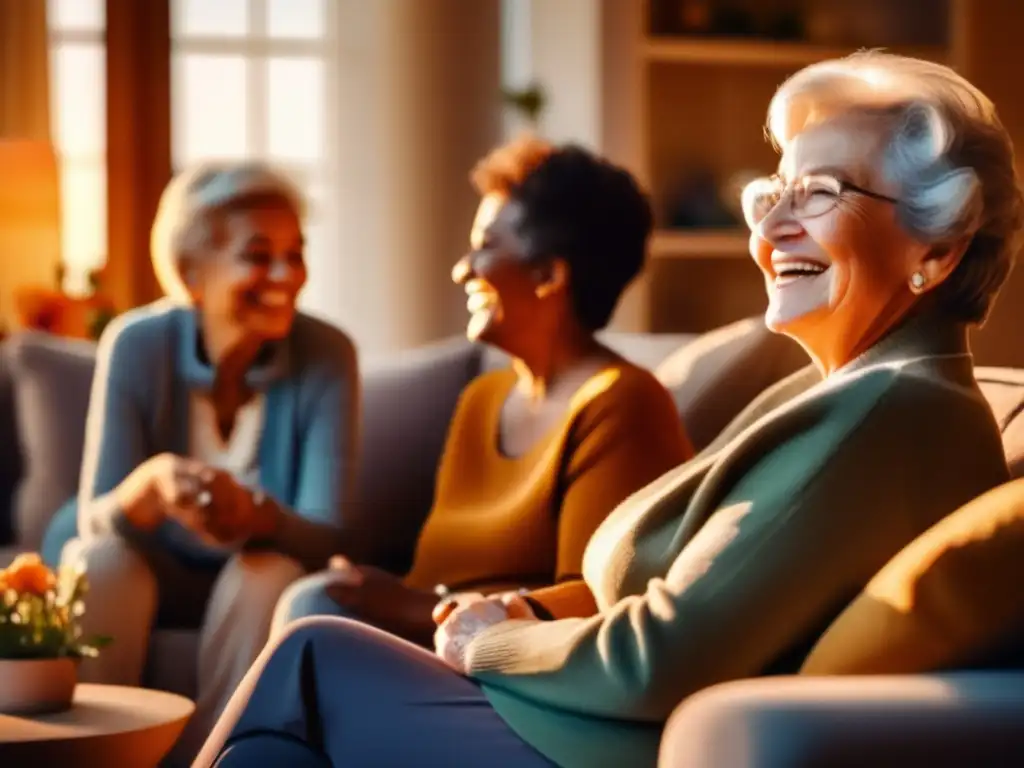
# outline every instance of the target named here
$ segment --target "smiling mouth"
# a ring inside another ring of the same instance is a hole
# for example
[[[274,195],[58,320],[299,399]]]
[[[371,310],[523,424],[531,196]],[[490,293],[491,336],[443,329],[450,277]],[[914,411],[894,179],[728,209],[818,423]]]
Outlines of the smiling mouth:
[[[776,286],[783,286],[797,282],[804,279],[817,277],[827,272],[831,266],[819,262],[808,260],[788,260],[774,266],[775,278],[774,282]]]
[[[489,293],[485,292],[469,292],[467,296],[466,306],[467,310],[471,315],[480,312],[492,310],[497,302],[496,297]]]
[[[292,294],[287,291],[277,290],[273,290],[254,291],[250,292],[248,298],[251,303],[263,308],[274,310],[286,309],[292,306],[293,302]]]
[[[466,302],[467,311],[473,315],[485,312],[489,313],[496,310],[499,302],[496,294],[483,280],[475,279],[467,282],[464,288],[467,297]]]

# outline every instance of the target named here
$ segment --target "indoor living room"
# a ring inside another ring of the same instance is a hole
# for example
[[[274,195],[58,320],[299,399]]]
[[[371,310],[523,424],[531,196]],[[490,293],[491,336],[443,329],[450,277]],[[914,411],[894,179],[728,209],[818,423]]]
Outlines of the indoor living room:
[[[179,411],[176,387],[188,378],[174,348],[143,338],[132,357],[112,354],[112,339],[143,314],[172,300],[157,252],[160,216],[173,182],[202,167],[211,177],[256,168],[298,200],[299,253],[281,261],[281,274],[302,262],[292,315],[314,331],[290,350],[291,360],[313,359],[316,376],[345,376],[345,405],[318,412],[304,381],[286,413],[272,412],[272,395],[254,396],[281,431],[279,453],[300,452],[319,423],[335,418],[350,445],[314,441],[291,479],[270,481],[266,465],[248,500],[259,508],[268,497],[299,517],[306,497],[295,488],[318,467],[318,484],[338,495],[338,515],[314,519],[318,530],[358,531],[360,565],[405,578],[412,572],[428,517],[446,488],[443,469],[461,406],[478,381],[522,366],[514,344],[493,343],[472,329],[481,311],[457,267],[484,249],[474,238],[489,194],[471,174],[494,149],[532,135],[553,153],[569,144],[620,169],[638,184],[650,213],[643,263],[621,288],[613,316],[593,327],[595,344],[663,386],[695,467],[740,440],[765,392],[798,400],[821,379],[803,342],[771,327],[771,306],[743,191],[777,172],[780,146],[766,138],[768,106],[782,83],[805,68],[873,48],[948,66],[990,98],[1011,141],[1024,147],[1024,103],[1016,73],[1024,6],[1015,0],[386,0],[0,0],[0,596],[0,765],[145,766],[190,765],[225,704],[194,734],[206,683],[222,673],[203,663],[207,598],[192,601],[188,620],[165,615],[161,591],[142,647],[138,682],[96,682],[88,665],[118,651],[119,633],[82,634],[93,579],[68,552],[97,531],[82,510],[107,496],[114,515],[125,505],[119,489],[88,487],[107,454],[148,460],[170,453],[194,410]],[[992,559],[969,549],[982,538],[958,528],[960,560],[922,588],[938,550],[921,550],[913,587],[884,594],[907,614],[934,594],[940,619],[978,596],[957,581],[981,559],[993,565],[970,584],[985,584],[991,602],[956,627],[936,620],[937,646],[971,641],[971,653],[863,677],[764,665],[764,674],[728,673],[682,692],[667,711],[635,718],[665,731],[656,760],[661,768],[894,765],[1015,765],[1022,753],[1024,600],[1006,588],[1005,566],[1024,557],[1024,488],[985,529]],[[970,330],[973,375],[1005,450],[1007,489],[1024,475],[1024,273],[1011,271],[982,327]],[[292,582],[334,567],[326,532],[323,555],[299,560]],[[143,427],[100,440],[101,423],[138,411]],[[191,321],[188,353],[212,370],[201,319]],[[895,646],[883,611],[866,623],[881,629],[864,642]],[[198,292],[172,313],[198,315],[217,302]],[[270,635],[265,630],[231,682],[233,690]],[[594,597],[581,621],[616,612]],[[437,579],[439,606],[462,588]],[[525,596],[559,580],[512,584]],[[225,558],[246,549],[223,538],[216,543]],[[568,571],[580,585],[591,575],[582,565]],[[573,462],[558,459],[561,489]],[[127,614],[142,610],[128,602],[106,609]],[[253,393],[240,386],[239,418]],[[113,523],[102,533],[134,541]],[[837,178],[836,198],[857,185]],[[843,604],[865,600],[858,583]],[[553,765],[567,763],[534,744]],[[773,205],[793,194],[779,186]],[[936,477],[961,470],[937,465]]]

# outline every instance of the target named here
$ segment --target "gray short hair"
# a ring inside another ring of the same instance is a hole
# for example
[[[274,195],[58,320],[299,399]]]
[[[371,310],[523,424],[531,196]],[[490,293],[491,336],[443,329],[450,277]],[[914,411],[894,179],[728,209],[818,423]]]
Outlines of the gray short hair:
[[[948,67],[937,63],[874,51],[866,51],[808,66],[785,81],[771,100],[766,131],[780,149],[806,127],[842,113],[857,112],[888,119],[892,134],[884,159],[886,174],[900,189],[897,213],[904,228],[920,241],[937,244],[971,238],[959,266],[936,292],[944,308],[961,322],[983,323],[1000,287],[1004,284],[1017,252],[1024,211],[1011,140],[996,113],[994,105],[979,89]]]
[[[209,246],[214,235],[214,219],[216,214],[233,209],[244,209],[269,199],[284,200],[302,220],[306,213],[306,201],[297,186],[282,173],[262,163],[245,161],[241,162],[202,163],[177,175],[166,187],[160,201],[151,232],[151,258],[158,282],[167,297],[186,303],[191,300],[179,270],[184,257],[200,253]]]

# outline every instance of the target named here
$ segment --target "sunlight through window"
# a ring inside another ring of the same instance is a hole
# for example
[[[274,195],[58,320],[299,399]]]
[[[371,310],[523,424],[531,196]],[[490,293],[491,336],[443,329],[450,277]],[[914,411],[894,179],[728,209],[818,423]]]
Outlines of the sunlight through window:
[[[74,295],[88,291],[88,272],[105,264],[107,247],[106,98],[105,3],[101,0],[48,0],[47,12],[50,32],[51,90],[51,131],[60,163],[62,212],[62,250],[66,272],[65,289]]]
[[[306,227],[306,256],[310,279],[299,303],[305,309],[334,321],[340,320],[336,289],[331,290],[336,278],[337,216],[330,212],[338,199],[333,142],[336,135],[332,67],[336,66],[332,11],[335,3],[316,0],[172,0],[172,158],[176,171],[205,159],[263,158],[288,172],[312,199]]]

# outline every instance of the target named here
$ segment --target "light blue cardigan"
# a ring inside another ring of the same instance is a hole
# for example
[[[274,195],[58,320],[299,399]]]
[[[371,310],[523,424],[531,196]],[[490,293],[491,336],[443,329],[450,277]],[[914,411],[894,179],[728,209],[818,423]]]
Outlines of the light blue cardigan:
[[[206,546],[180,525],[169,520],[152,533],[144,535],[127,522],[112,492],[141,462],[164,451],[186,456],[188,448],[189,394],[212,386],[215,370],[201,359],[196,312],[191,308],[162,301],[126,313],[110,324],[100,341],[88,415],[78,506],[78,534],[84,538],[116,533],[167,547],[182,560],[212,565],[225,560],[226,552]],[[293,557],[311,568],[322,567],[337,549],[340,523],[354,484],[360,403],[359,375],[354,344],[340,329],[299,313],[289,337],[275,346],[265,364],[252,368],[246,377],[248,384],[265,395],[265,421],[258,452],[260,484],[266,492],[292,512],[269,547]]]

